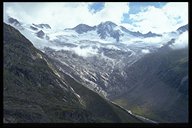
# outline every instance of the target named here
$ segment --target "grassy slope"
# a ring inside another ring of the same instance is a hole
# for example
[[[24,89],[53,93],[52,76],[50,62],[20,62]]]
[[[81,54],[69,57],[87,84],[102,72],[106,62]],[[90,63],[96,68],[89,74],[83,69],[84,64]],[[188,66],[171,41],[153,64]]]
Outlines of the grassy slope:
[[[128,92],[112,100],[118,104],[121,105],[125,108],[130,109],[134,113],[147,117],[160,122],[187,122],[188,118],[188,80],[181,84],[182,79],[188,74],[188,54],[187,49],[180,49],[182,50],[177,50],[165,52],[159,52],[154,54],[150,54],[140,60],[135,64],[131,67],[127,69],[128,77],[127,82],[127,86],[133,86],[134,88]]]

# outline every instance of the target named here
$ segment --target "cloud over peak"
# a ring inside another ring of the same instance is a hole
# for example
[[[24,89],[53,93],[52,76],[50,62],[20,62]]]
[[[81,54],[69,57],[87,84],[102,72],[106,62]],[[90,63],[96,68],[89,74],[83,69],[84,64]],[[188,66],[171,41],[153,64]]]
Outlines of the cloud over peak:
[[[105,21],[111,21],[119,25],[122,25],[133,31],[139,31],[143,33],[146,33],[150,31],[155,33],[159,33],[168,32],[172,31],[179,27],[188,23],[188,2],[170,2],[166,3],[156,2],[148,2],[144,4],[143,2],[132,2],[131,5],[137,4],[137,7],[139,7],[139,10],[134,8],[134,6],[130,6],[130,3],[124,2],[115,2],[117,3],[109,2],[101,3],[89,2],[88,3],[82,2],[75,2],[77,3],[65,2],[61,3],[61,2],[12,2],[6,3],[5,1],[4,6],[4,20],[7,15],[11,16],[17,19],[22,22],[29,23],[47,23],[54,28],[61,29],[74,27],[81,23],[93,26]]]
[[[20,3],[4,3],[4,16],[8,15],[13,17],[21,21],[29,23],[47,23],[56,28],[60,28],[73,27],[81,23],[87,24],[90,25],[94,25],[98,24],[103,21],[112,21],[116,23],[120,23],[122,18],[123,18],[123,13],[128,13],[129,9],[128,3],[115,3],[111,2],[109,3],[105,3],[103,9],[96,13],[92,13],[89,8],[90,5],[95,3],[82,3],[84,2],[76,3],[46,3],[33,3],[25,2],[27,3],[22,3],[18,2]]]

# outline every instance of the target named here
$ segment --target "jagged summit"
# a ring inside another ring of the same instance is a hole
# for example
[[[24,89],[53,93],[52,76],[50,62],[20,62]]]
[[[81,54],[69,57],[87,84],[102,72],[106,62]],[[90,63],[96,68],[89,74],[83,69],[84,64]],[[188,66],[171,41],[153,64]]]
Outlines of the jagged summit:
[[[116,24],[110,21],[104,21],[106,22],[102,22],[97,26],[102,26],[100,25],[105,26],[109,26],[113,27],[118,26]]]
[[[71,29],[74,30],[78,33],[81,34],[86,32],[91,31],[95,29],[95,27],[92,27],[88,25],[84,24],[80,24],[75,27]]]

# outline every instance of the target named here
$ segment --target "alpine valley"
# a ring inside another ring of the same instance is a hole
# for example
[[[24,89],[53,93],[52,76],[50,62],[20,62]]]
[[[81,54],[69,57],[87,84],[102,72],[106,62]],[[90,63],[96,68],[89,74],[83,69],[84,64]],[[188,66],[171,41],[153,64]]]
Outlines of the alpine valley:
[[[110,21],[102,22],[99,25],[91,26],[84,24],[80,24],[71,28],[64,28],[60,30],[55,30],[47,23],[38,24],[34,23],[28,24],[22,22],[12,17],[7,17],[3,25],[4,65],[3,72],[4,90],[3,94],[4,116],[4,123],[45,122],[59,123],[72,122],[90,123],[88,122],[133,123],[175,123],[188,122],[188,46],[181,48],[175,48],[175,45],[180,41],[182,36],[188,33],[188,24],[175,29],[175,31],[161,34],[149,32],[144,34],[143,33],[131,31]]]

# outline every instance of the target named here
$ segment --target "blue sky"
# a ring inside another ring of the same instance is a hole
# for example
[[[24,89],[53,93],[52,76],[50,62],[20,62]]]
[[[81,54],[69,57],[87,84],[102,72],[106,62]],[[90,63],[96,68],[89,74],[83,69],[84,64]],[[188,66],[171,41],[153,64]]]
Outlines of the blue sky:
[[[103,2],[96,2],[90,5],[89,6],[89,10],[94,12],[95,13],[103,9],[104,8],[104,4],[106,3]]]
[[[166,3],[167,2],[130,2],[129,5],[129,9],[130,7],[129,13],[134,14],[140,12],[142,8],[150,6],[153,6],[159,8],[163,7]],[[94,3],[90,5],[89,4],[89,9],[94,11],[95,13],[103,9],[104,8],[104,4],[106,3],[103,2],[96,2]]]
[[[149,6],[153,6],[159,8],[163,7],[166,3],[167,2],[130,2],[129,6],[130,10],[129,13],[134,14],[139,12],[140,10],[141,12],[141,9]]]
[[[161,8],[162,7],[167,3],[163,2],[130,2],[129,7],[129,13],[124,13],[123,16],[124,16],[122,22],[123,23],[131,23],[133,22],[129,19],[129,15],[132,14],[136,14],[140,12],[143,8],[147,8],[149,6],[153,6],[157,8]]]
[[[168,22],[166,26],[165,24],[164,27],[164,28],[168,27],[172,28],[172,30],[176,29],[174,27],[183,24],[187,23],[187,19],[186,21],[185,19],[185,23],[183,22],[184,18],[183,17],[185,17],[180,15],[187,15],[186,11],[187,5],[186,8],[177,4],[173,5],[175,4],[172,2],[129,2],[128,6],[129,10],[126,11],[128,12],[123,12],[122,17],[121,21],[120,19],[120,23],[121,23],[128,26],[132,25],[132,30],[134,26],[135,27],[141,27],[142,23],[140,24],[141,25],[137,24],[137,19],[133,17],[135,16],[136,14],[139,19],[139,16],[143,18],[139,21],[143,21],[148,18],[151,19],[152,22],[153,18],[150,18],[150,15],[157,19],[161,18],[166,16],[163,16],[166,15],[167,19],[162,19],[162,23],[167,20],[170,19],[169,24]],[[90,5],[89,6],[89,10],[94,13],[97,13],[105,8],[105,3],[99,2],[101,3],[99,3],[96,2]],[[154,26],[156,25],[150,26],[153,28],[157,28],[162,26],[164,26],[159,24],[160,25]],[[153,13],[153,11],[157,11],[157,16],[151,13]],[[179,13],[177,12],[181,11],[185,10],[183,14]],[[149,24],[152,23],[146,20],[146,24],[148,22]],[[160,15],[160,10],[163,14],[164,13],[164,15],[161,14]],[[147,17],[142,17],[143,14],[144,15]],[[175,15],[174,12],[174,10],[175,11]],[[165,14],[168,13],[168,15]],[[178,13],[178,17],[177,15],[176,17],[177,14]],[[169,13],[170,10],[170,15]],[[146,16],[149,15],[148,17]],[[173,26],[170,25],[175,25]],[[161,33],[163,32],[158,32]],[[176,9],[176,12],[175,10]],[[186,16],[185,18],[186,19]]]
[[[119,25],[121,25],[133,31],[139,31],[143,33],[151,32],[160,33],[174,31],[179,27],[188,23],[188,2],[104,2],[106,3],[100,2],[67,2],[42,2],[44,3],[38,2],[5,2],[3,7],[4,17],[9,16],[13,17],[17,19],[22,22],[29,23],[47,23],[53,28],[61,29],[66,28],[70,28],[82,23],[92,26],[97,25],[102,22],[111,21]]]
[[[129,15],[132,14],[136,14],[142,10],[143,9],[149,6],[153,6],[157,8],[159,8],[163,7],[166,3],[167,2],[130,2],[129,5],[129,12],[123,14],[123,20],[120,22],[125,23],[131,23],[133,22],[129,19]],[[98,12],[104,8],[104,4],[106,3],[103,2],[96,2],[90,5],[89,6],[89,10],[93,12],[93,13],[97,13]]]

